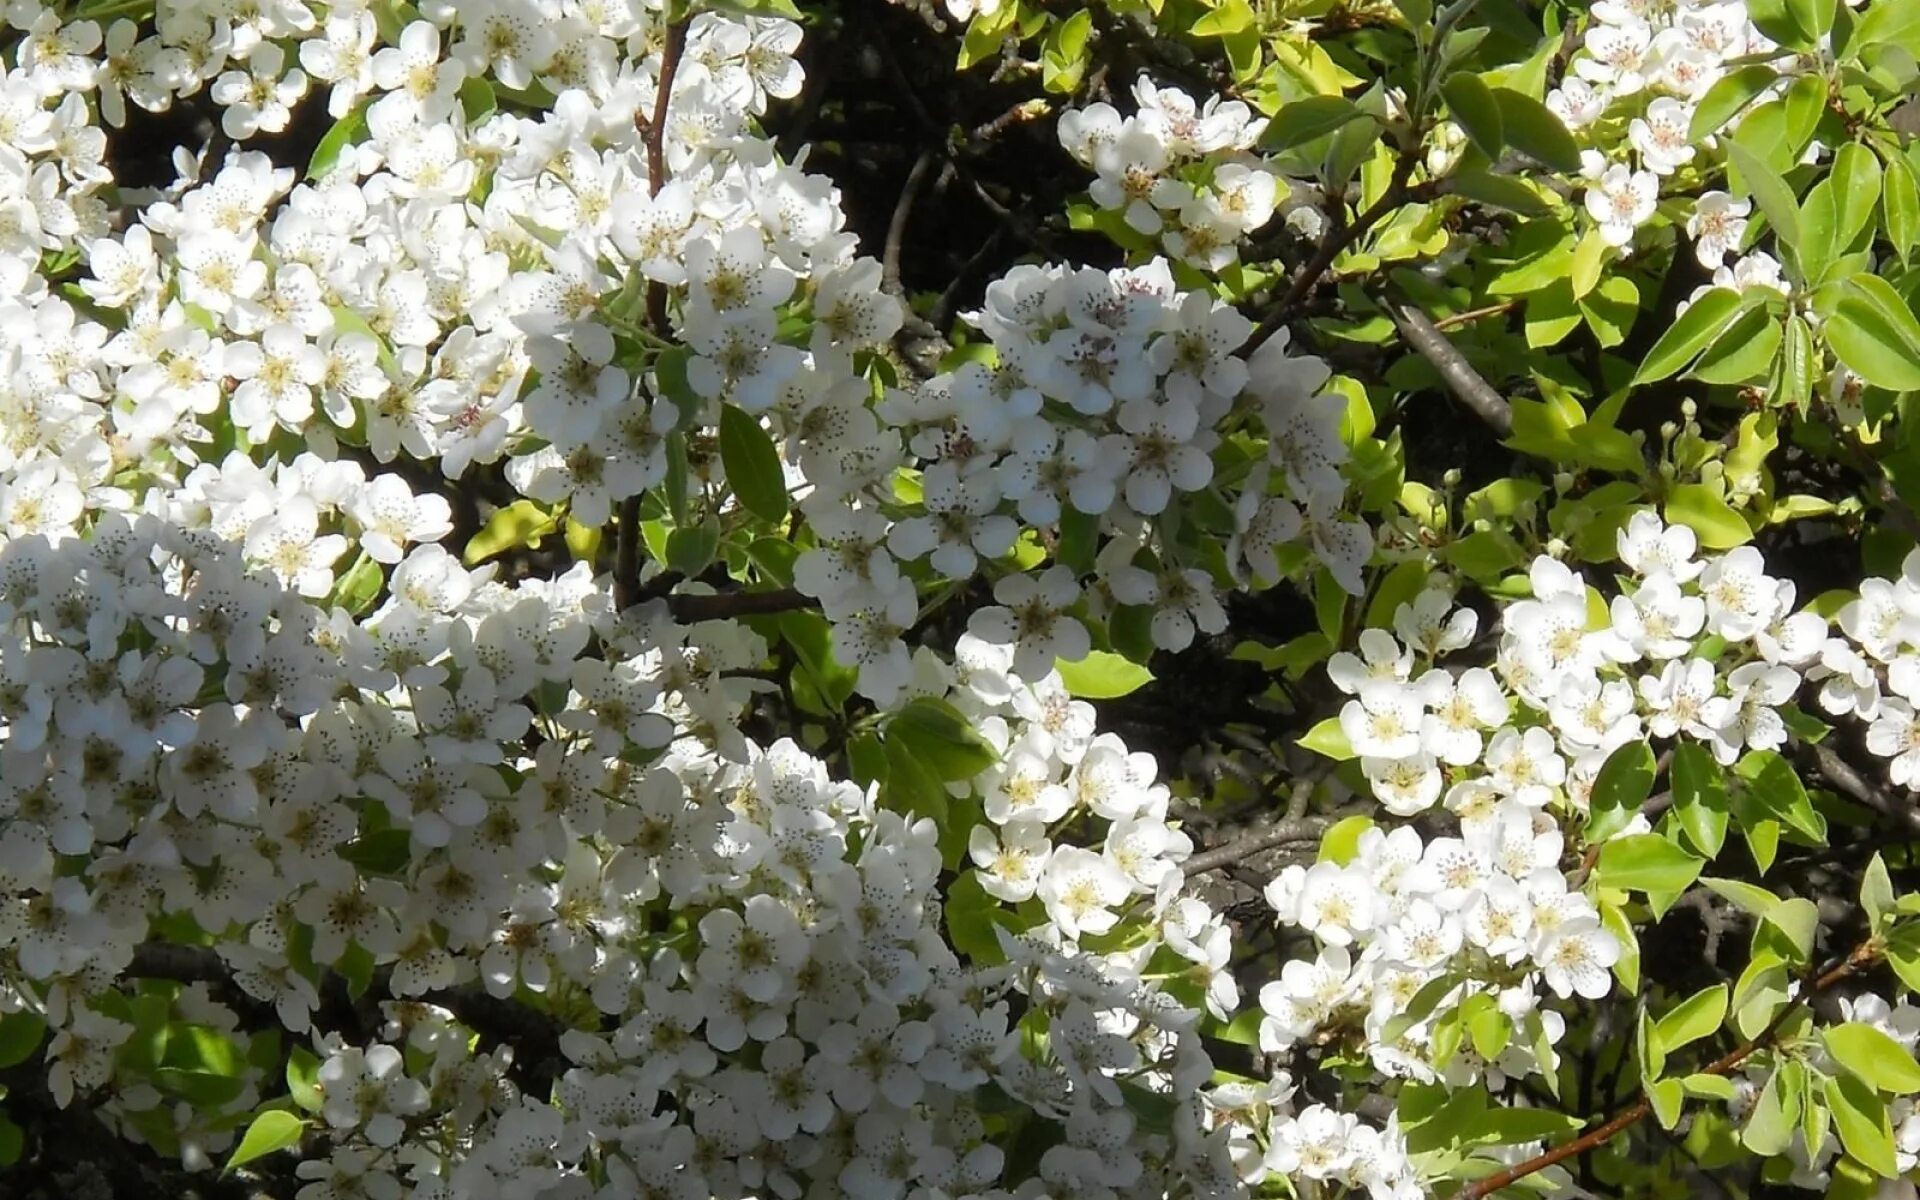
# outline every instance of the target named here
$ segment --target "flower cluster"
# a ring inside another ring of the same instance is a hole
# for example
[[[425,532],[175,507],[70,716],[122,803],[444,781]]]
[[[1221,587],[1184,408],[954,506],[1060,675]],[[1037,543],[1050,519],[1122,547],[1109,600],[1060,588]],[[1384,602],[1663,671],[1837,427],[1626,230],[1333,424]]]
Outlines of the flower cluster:
[[[1595,775],[1616,748],[1644,737],[1697,739],[1728,765],[1747,751],[1778,751],[1789,735],[1781,711],[1792,703],[1804,675],[1825,675],[1821,660],[1834,653],[1819,614],[1794,611],[1794,585],[1768,575],[1758,551],[1745,547],[1702,559],[1694,531],[1642,511],[1619,532],[1617,550],[1634,586],[1606,603],[1563,563],[1543,555],[1529,569],[1533,596],[1505,609],[1494,667],[1453,671],[1427,663],[1472,641],[1478,623],[1471,610],[1452,610],[1444,593],[1429,591],[1400,610],[1394,636],[1381,629],[1363,634],[1359,655],[1338,654],[1329,666],[1336,683],[1352,694],[1338,721],[1377,796],[1390,811],[1407,816],[1440,803],[1464,818],[1482,818],[1506,808],[1582,813]]]
[[[1203,106],[1179,89],[1157,86],[1143,75],[1132,89],[1138,111],[1124,118],[1109,104],[1102,102],[1061,114],[1058,133],[1062,144],[1078,161],[1098,174],[1089,196],[1102,209],[1117,213],[1129,228],[1146,238],[1157,238],[1168,254],[1204,271],[1218,271],[1237,261],[1240,241],[1269,222],[1287,190],[1284,181],[1251,150],[1268,124],[1240,101],[1210,97]]]
[[[1663,182],[1695,170],[1702,144],[1694,129],[1698,102],[1736,65],[1764,61],[1779,48],[1752,21],[1742,0],[1667,8],[1609,1],[1597,4],[1564,80],[1547,94],[1547,106],[1572,130],[1597,132],[1618,128],[1625,135],[1608,153],[1585,151],[1586,210],[1609,246],[1627,247],[1638,228],[1653,217]],[[1696,199],[1686,225],[1701,265],[1718,270],[1740,246],[1751,204],[1711,189]],[[1782,77],[1771,91],[1782,91],[1794,76],[1789,57],[1776,64]],[[1615,120],[1620,101],[1633,106],[1634,116]],[[1704,130],[1707,148],[1723,129]]]

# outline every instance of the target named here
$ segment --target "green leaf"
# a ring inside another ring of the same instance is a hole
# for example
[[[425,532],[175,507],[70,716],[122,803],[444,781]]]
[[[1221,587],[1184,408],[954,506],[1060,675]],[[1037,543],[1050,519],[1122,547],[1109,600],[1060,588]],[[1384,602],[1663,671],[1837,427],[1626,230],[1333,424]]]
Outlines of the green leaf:
[[[1883,1],[1868,8],[1853,32],[1848,48],[1851,55],[1857,57],[1859,51],[1871,46],[1887,43],[1901,44],[1911,49],[1920,44],[1920,8],[1911,4]]]
[[[349,145],[356,143],[368,134],[367,111],[371,100],[363,102],[334,124],[316,145],[308,166],[307,175],[308,180],[318,180],[327,174],[336,166],[341,155]]]
[[[1765,925],[1782,934],[1795,953],[1795,961],[1805,961],[1810,957],[1819,927],[1818,909],[1811,901],[1803,897],[1793,897],[1779,900],[1765,914]]]
[[[386,828],[367,832],[337,849],[338,856],[366,875],[396,876],[404,870],[410,861],[410,832],[403,828]]]
[[[1597,285],[1607,257],[1609,249],[1599,230],[1595,228],[1587,231],[1575,246],[1568,280],[1576,300],[1586,297]]]
[[[917,697],[887,720],[883,729],[890,749],[896,742],[902,745],[928,770],[943,782],[969,779],[999,762],[999,753],[976,732],[964,716],[948,702],[931,697]]]
[[[1317,855],[1318,860],[1344,865],[1358,855],[1360,838],[1368,831],[1376,826],[1373,818],[1363,815],[1356,815],[1337,822],[1323,834]]]
[[[1581,158],[1578,144],[1562,122],[1546,105],[1526,94],[1507,87],[1496,87],[1491,90],[1502,117],[1505,141],[1516,149],[1546,166],[1562,172],[1575,173],[1581,169]]]
[[[1729,817],[1729,805],[1722,770],[1711,754],[1698,742],[1682,741],[1675,746],[1671,767],[1675,812],[1685,833],[1696,849],[1709,858],[1716,857],[1724,843]]]
[[[1702,545],[1708,549],[1722,550],[1741,545],[1751,540],[1752,531],[1743,518],[1722,499],[1713,488],[1703,484],[1681,484],[1671,488],[1664,509],[1666,519],[1669,523],[1686,525],[1698,535]]]
[[[1614,965],[1613,972],[1626,992],[1635,993],[1639,989],[1641,956],[1637,932],[1619,905],[1603,899],[1599,906],[1602,925],[1616,937],[1622,949],[1620,957]]]
[[[1661,1043],[1669,1052],[1711,1035],[1718,1029],[1726,1017],[1729,997],[1727,984],[1721,983],[1704,989],[1684,1001],[1659,1019],[1657,1029]]]
[[[1547,217],[1552,211],[1551,207],[1533,188],[1517,178],[1476,169],[1462,169],[1449,176],[1445,182],[1446,191],[1486,205],[1529,217]]]
[[[300,1117],[283,1110],[271,1110],[256,1116],[225,1166],[223,1174],[269,1154],[293,1148],[298,1145],[307,1125]]]
[[[1840,1076],[1826,1080],[1823,1089],[1835,1128],[1848,1155],[1884,1178],[1895,1178],[1898,1174],[1892,1130],[1885,1102],[1871,1087],[1854,1077]]]
[[[1779,897],[1766,888],[1739,880],[1710,877],[1702,877],[1700,882],[1747,913],[1764,918],[1779,901]]]
[[[550,510],[529,499],[521,499],[496,510],[477,533],[469,540],[462,553],[462,564],[472,567],[517,547],[537,545],[538,541],[558,527],[558,509]]]
[[[1262,145],[1273,152],[1278,153],[1309,143],[1344,126],[1351,121],[1371,116],[1343,96],[1311,96],[1284,104],[1270,121],[1261,140]]]
[[[1069,695],[1085,699],[1111,699],[1128,695],[1154,679],[1150,671],[1118,654],[1095,650],[1083,659],[1072,662],[1057,658],[1055,666]]]
[[[1357,757],[1337,717],[1329,717],[1319,722],[1305,735],[1299,739],[1299,745],[1336,761],[1347,761]]]
[[[1647,1094],[1656,1119],[1663,1129],[1672,1130],[1676,1125],[1684,1105],[1686,1091],[1681,1079],[1670,1078],[1656,1081],[1648,1087]]]
[[[1832,184],[1836,201],[1836,253],[1849,249],[1871,222],[1880,200],[1883,176],[1878,159],[1864,146],[1856,142],[1846,142],[1836,152],[1832,170],[1826,182]]]
[[[1752,63],[1729,72],[1708,89],[1696,108],[1690,127],[1690,141],[1698,144],[1724,129],[1731,120],[1754,99],[1778,80],[1780,74],[1771,66],[1764,63]]]
[[[699,575],[714,559],[719,545],[719,530],[717,522],[709,516],[707,520],[674,528],[667,537],[665,559],[669,568],[688,578]]]
[[[1774,365],[1782,336],[1782,322],[1764,307],[1756,307],[1747,311],[1716,339],[1688,373],[1693,377],[1710,384],[1742,384],[1761,381]]]
[[[1784,1153],[1792,1141],[1794,1122],[1798,1115],[1798,1089],[1789,1097],[1786,1086],[1787,1067],[1780,1067],[1775,1069],[1760,1093],[1741,1135],[1741,1141],[1748,1149],[1763,1157],[1773,1157]]]
[[[1904,157],[1894,156],[1888,160],[1884,176],[1881,200],[1887,240],[1904,264],[1920,236],[1920,183],[1911,164]],[[1917,15],[1920,9],[1912,9]]]
[[[1898,391],[1920,389],[1920,323],[1892,286],[1876,276],[1863,273],[1840,282],[1839,298],[1822,331],[1842,362],[1872,385]]]
[[[10,1167],[19,1161],[24,1151],[24,1130],[4,1114],[0,1114],[0,1168]]]
[[[1443,83],[1441,89],[1454,119],[1464,130],[1470,142],[1490,160],[1498,161],[1504,142],[1504,125],[1502,109],[1491,88],[1475,74],[1461,73],[1450,76]]]
[[[1798,204],[1792,190],[1783,177],[1751,150],[1737,141],[1729,140],[1725,144],[1730,164],[1737,170],[1740,188],[1750,194],[1764,215],[1779,241],[1787,247],[1797,247],[1800,236]]]
[[[1780,361],[1780,383],[1776,398],[1782,407],[1789,408],[1804,420],[1809,410],[1816,380],[1816,359],[1810,326],[1800,314],[1792,313],[1787,317]]]
[[[722,462],[728,482],[743,505],[756,516],[775,524],[783,523],[788,513],[789,499],[780,457],[769,435],[756,419],[734,405],[722,405],[719,429],[719,443]]]
[[[1743,303],[1739,293],[1729,288],[1716,287],[1705,293],[1678,316],[1648,351],[1633,379],[1634,384],[1643,384],[1668,378],[1691,363],[1742,311]]]
[[[1590,795],[1590,809],[1585,834],[1588,842],[1603,842],[1627,826],[1650,795],[1656,774],[1656,759],[1648,743],[1643,740],[1623,745],[1611,753],[1596,776]]]
[[[1736,774],[1745,781],[1753,798],[1788,826],[1814,843],[1823,844],[1827,836],[1826,820],[1815,808],[1793,765],[1773,751],[1753,751],[1742,757],[1735,767]]]
[[[1870,932],[1877,936],[1883,934],[1895,915],[1895,894],[1884,859],[1876,852],[1863,875],[1860,899],[1863,909],[1868,915]]]
[[[46,1034],[47,1026],[44,1019],[32,1012],[20,1011],[0,1016],[0,1069],[15,1066],[27,1060],[38,1050]]]
[[[240,1095],[244,1087],[244,1080],[238,1077],[208,1072],[162,1066],[151,1073],[152,1080],[160,1088],[186,1100],[196,1106],[212,1109],[228,1104]]]
[[[1597,875],[1606,886],[1645,892],[1680,893],[1697,878],[1703,865],[1701,859],[1657,834],[1641,834],[1614,839],[1603,846],[1597,862]]]
[[[1920,1066],[1909,1051],[1892,1037],[1871,1025],[1860,1022],[1851,1022],[1823,1029],[1822,1036],[1829,1051],[1840,1066],[1878,1091],[1902,1096],[1920,1092]]]

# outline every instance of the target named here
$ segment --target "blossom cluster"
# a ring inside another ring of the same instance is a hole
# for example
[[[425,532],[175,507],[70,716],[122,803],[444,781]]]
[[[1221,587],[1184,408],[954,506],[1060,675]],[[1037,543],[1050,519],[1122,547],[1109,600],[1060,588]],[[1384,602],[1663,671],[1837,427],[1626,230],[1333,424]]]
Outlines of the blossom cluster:
[[[1585,207],[1606,243],[1625,248],[1654,213],[1663,183],[1697,168],[1702,144],[1693,129],[1698,102],[1734,65],[1765,61],[1780,48],[1753,23],[1744,0],[1666,7],[1604,1],[1592,8],[1592,20],[1571,57],[1567,77],[1547,94],[1547,105],[1571,130],[1598,132],[1620,124],[1625,136],[1608,151],[1584,152]],[[1710,189],[1695,199],[1685,225],[1700,264],[1710,270],[1728,269],[1727,257],[1739,251],[1751,209],[1750,201]],[[1779,265],[1761,253],[1737,258],[1730,268],[1735,276]],[[1769,92],[1783,92],[1795,75],[1790,56],[1775,63],[1782,76]],[[1618,102],[1632,103],[1635,114],[1623,122],[1610,120]],[[1725,128],[1705,131],[1707,149]]]
[[[1106,1194],[1233,1194],[1286,1159],[1248,1160],[1240,1099],[1215,1093],[1195,1025],[1238,1004],[1224,921],[1183,889],[1184,836],[1149,760],[1093,727],[1051,668],[1085,644],[1054,639],[1033,594],[1063,613],[1080,595],[1071,567],[1010,574],[952,663],[901,636],[919,607],[915,562],[956,581],[1013,554],[1020,531],[1091,519],[1097,536],[1087,608],[1154,606],[1154,640],[1173,647],[1223,623],[1213,577],[1154,520],[1216,479],[1211,452],[1236,436],[1233,575],[1273,583],[1285,548],[1319,547],[1355,591],[1372,539],[1344,514],[1343,443],[1325,366],[1271,342],[1249,371],[1243,318],[1154,265],[1131,273],[1019,268],[972,321],[1000,357],[900,388],[877,362],[904,311],[854,245],[831,184],[780,160],[752,118],[800,87],[792,22],[697,14],[669,80],[661,15],[636,4],[570,6],[427,5],[389,43],[368,7],[171,5],[153,27],[29,18],[6,77],[23,195],[4,250],[0,467],[0,1008],[43,1012],[56,1098],[86,1097],[118,1132],[205,1167],[281,1074],[252,1062],[228,1089],[193,1092],[121,1048],[160,1025],[243,1049],[253,1031],[202,985],[123,988],[173,942],[216,959],[244,997],[310,1046],[327,1156],[299,1165],[305,1196],[554,1194],[997,1195],[996,1185]],[[677,623],[659,601],[619,613],[590,565],[514,578],[444,546],[465,518],[435,483],[488,477],[585,528],[684,471],[690,523],[746,520],[715,435],[735,409],[767,435],[808,532],[793,570],[872,698],[949,704],[990,750],[991,767],[947,786],[983,820],[908,818],[792,742],[748,734],[769,646],[738,622]],[[122,222],[88,200],[101,130],[209,86],[232,141],[284,129],[309,89],[365,134],[330,146],[307,178],[251,149],[176,155],[179,179]],[[557,1090],[537,1095],[507,1046],[475,1053],[466,1007],[474,996],[524,1003],[566,1025]],[[1003,935],[958,957],[942,875],[966,862]],[[333,1026],[324,981],[378,979],[388,1024],[373,1041]],[[1025,1176],[1006,1180],[1003,1146],[1030,1123],[1048,1146]],[[1282,1093],[1254,1101],[1265,1141],[1292,1128]],[[495,95],[553,93],[551,109],[516,116]],[[1152,1132],[1137,1127],[1143,1095],[1172,1115]]]
[[[1218,271],[1237,261],[1239,242],[1268,223],[1286,192],[1285,182],[1252,150],[1267,124],[1240,101],[1211,97],[1202,105],[1179,89],[1157,86],[1143,75],[1132,88],[1137,111],[1124,119],[1112,105],[1100,102],[1061,114],[1058,132],[1061,143],[1080,163],[1097,173],[1089,195],[1101,209],[1117,212],[1135,233],[1158,240],[1169,255],[1204,271]]]
[[[1438,655],[1471,642],[1478,624],[1472,610],[1452,610],[1444,593],[1429,591],[1401,611],[1394,636],[1381,629],[1363,635],[1359,655],[1341,654],[1329,666],[1336,683],[1354,695],[1340,713],[1340,723],[1378,798],[1392,811],[1407,816],[1440,803],[1464,818],[1480,818],[1512,804],[1528,811],[1584,812],[1592,781],[1613,750],[1643,737],[1688,737],[1709,746],[1718,762],[1730,764],[1747,750],[1779,750],[1789,735],[1781,710],[1791,704],[1804,677],[1831,677],[1846,661],[1846,644],[1828,637],[1822,616],[1794,609],[1795,585],[1767,574],[1760,553],[1750,546],[1700,558],[1693,530],[1642,511],[1617,536],[1620,560],[1634,586],[1602,604],[1606,619],[1596,620],[1596,594],[1562,562],[1542,555],[1529,568],[1533,596],[1504,610],[1494,666],[1454,671],[1428,664]]]

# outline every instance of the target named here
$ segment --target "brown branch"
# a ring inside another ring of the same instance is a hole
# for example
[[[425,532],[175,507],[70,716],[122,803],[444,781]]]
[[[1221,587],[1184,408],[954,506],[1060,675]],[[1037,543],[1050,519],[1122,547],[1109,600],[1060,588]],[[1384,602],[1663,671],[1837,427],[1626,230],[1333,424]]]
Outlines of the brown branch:
[[[1279,845],[1317,840],[1334,823],[1329,817],[1303,817],[1295,819],[1283,819],[1253,831],[1223,845],[1199,852],[1189,857],[1182,865],[1185,876],[1191,877],[1234,864],[1262,851]]]
[[[651,117],[636,113],[635,121],[642,135],[648,171],[648,196],[656,196],[666,181],[665,134],[671,94],[687,39],[687,20],[669,24],[662,52]],[[622,499],[619,505],[614,577],[616,611],[623,611],[639,601],[640,497],[636,495]],[[646,319],[653,332],[665,341],[672,337],[668,308],[668,289],[665,283],[655,280],[648,282],[645,298]]]
[[[707,594],[677,594],[666,597],[669,611],[675,621],[685,625],[707,620],[722,620],[754,615],[771,614],[818,607],[818,599],[789,588],[769,591],[741,591]]]
[[[884,290],[904,299],[905,293],[901,278],[900,262],[906,229],[914,202],[923,183],[937,156],[933,149],[923,149],[913,164],[905,181],[892,213],[884,243],[882,261],[882,285]]]
[[[1802,755],[1842,794],[1902,827],[1907,833],[1920,833],[1920,813],[1911,802],[1903,802],[1877,788],[1833,749],[1821,743],[1799,742]]]
[[[1295,313],[1336,259],[1390,212],[1411,198],[1408,185],[1418,160],[1418,138],[1414,138],[1412,147],[1402,149],[1387,187],[1377,201],[1362,212],[1349,224],[1339,224],[1327,234],[1308,261],[1296,271],[1286,292],[1240,347],[1241,356],[1250,355],[1274,335]]]
[[[1589,1132],[1511,1167],[1468,1184],[1453,1194],[1452,1200],[1479,1200],[1528,1176],[1595,1149],[1640,1122],[1653,1111],[1651,1102],[1646,1096]],[[1758,1035],[1695,1073],[1722,1076],[1729,1075],[1755,1053],[1767,1048],[1786,1021],[1808,1004],[1812,997],[1824,992],[1878,959],[1883,951],[1872,941],[1862,943],[1842,962],[1808,981],[1796,996],[1784,1005]]]
[[[1429,362],[1450,390],[1465,406],[1503,438],[1512,432],[1513,417],[1510,403],[1468,362],[1465,357],[1425,314],[1412,306],[1387,301],[1384,307],[1404,342]]]

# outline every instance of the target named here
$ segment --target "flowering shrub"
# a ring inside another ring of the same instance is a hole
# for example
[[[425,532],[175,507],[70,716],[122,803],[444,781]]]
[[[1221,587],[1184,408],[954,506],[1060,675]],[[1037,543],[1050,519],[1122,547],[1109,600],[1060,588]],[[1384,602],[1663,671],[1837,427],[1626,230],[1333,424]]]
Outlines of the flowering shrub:
[[[1903,421],[1920,381],[1920,157],[1910,147],[1920,11],[1900,0],[1289,5],[945,0],[944,5],[391,0],[12,3],[0,7],[0,1175],[6,1196],[173,1193],[338,1198],[1038,1200],[1043,1197],[1682,1195],[1790,1188],[1875,1197],[1920,1167],[1920,578],[1919,457]]]

